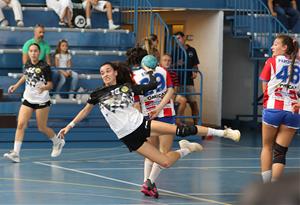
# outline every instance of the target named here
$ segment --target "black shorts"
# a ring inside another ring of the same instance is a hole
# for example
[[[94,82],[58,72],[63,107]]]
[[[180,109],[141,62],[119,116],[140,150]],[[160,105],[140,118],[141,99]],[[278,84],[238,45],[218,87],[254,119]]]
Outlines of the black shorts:
[[[151,120],[146,120],[144,119],[141,125],[134,131],[130,134],[120,139],[128,148],[130,152],[135,151],[140,148],[147,139],[146,138],[150,137],[151,128],[150,130],[151,124]]]
[[[21,103],[24,105],[33,109],[40,109],[48,107],[52,104],[51,103],[50,101],[44,102],[46,103],[37,104],[33,104],[29,102],[26,100],[25,100]]]

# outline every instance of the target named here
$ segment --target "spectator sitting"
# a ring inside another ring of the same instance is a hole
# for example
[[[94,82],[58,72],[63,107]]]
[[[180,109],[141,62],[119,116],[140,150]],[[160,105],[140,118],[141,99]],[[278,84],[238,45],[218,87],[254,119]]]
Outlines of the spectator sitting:
[[[60,40],[57,46],[55,54],[55,65],[57,68],[61,68],[58,72],[60,76],[60,79],[56,88],[56,92],[60,92],[62,88],[66,81],[66,78],[71,78],[71,83],[70,92],[75,92],[76,89],[78,84],[78,73],[75,72],[70,69],[71,65],[71,55],[68,50],[68,44],[67,40]],[[70,94],[68,99],[75,99],[74,94]],[[60,96],[58,93],[55,98],[60,100]]]
[[[178,103],[177,111],[177,115],[179,116],[183,116],[186,106],[187,100],[184,96],[177,94],[180,90],[179,86],[180,86],[179,80],[176,71],[172,70],[171,69],[172,58],[171,55],[167,54],[164,54],[161,58],[160,62],[160,66],[166,69],[169,73],[172,80],[174,86],[174,90],[173,101],[176,103]],[[183,124],[180,118],[176,118],[176,124],[179,126]]]
[[[23,16],[21,6],[19,1],[17,0],[0,0],[0,23],[1,21],[0,27],[5,27],[9,25],[8,21],[5,18],[3,13],[2,8],[7,7],[8,7],[12,8],[14,15],[17,27],[23,27],[24,25],[23,20]]]
[[[280,22],[289,30],[296,33],[300,33],[300,14],[298,10],[297,9],[297,4],[295,0],[268,0],[268,6],[270,11],[272,15],[273,16],[277,17]]]
[[[22,49],[22,62],[24,66],[27,61],[28,61],[28,50],[30,45],[34,43],[38,44],[40,47],[40,51],[39,60],[47,61],[45,62],[49,65],[51,65],[50,54],[51,50],[50,47],[46,41],[44,41],[44,37],[45,31],[44,26],[40,24],[37,24],[34,29],[34,37],[31,39],[25,42]]]
[[[87,23],[86,24],[86,28],[91,28],[91,8],[93,8],[98,11],[103,12],[107,12],[108,24],[110,30],[114,30],[120,27],[118,26],[120,25],[116,25],[113,23],[112,12],[112,6],[110,2],[109,1],[97,0],[84,0],[82,4],[86,12],[86,19]]]
[[[59,25],[62,26],[66,26],[66,22],[68,26],[69,27],[71,28],[74,27],[72,23],[73,9],[73,4],[71,0],[46,0],[47,7],[53,9],[59,17]]]

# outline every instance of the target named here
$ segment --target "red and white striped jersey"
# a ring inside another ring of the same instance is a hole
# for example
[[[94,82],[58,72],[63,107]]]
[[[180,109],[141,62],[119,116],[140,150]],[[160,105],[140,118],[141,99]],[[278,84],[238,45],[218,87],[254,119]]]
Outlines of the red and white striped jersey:
[[[143,115],[146,116],[159,105],[166,93],[168,88],[173,87],[172,79],[171,79],[170,75],[167,70],[161,67],[156,67],[156,68],[153,74],[156,78],[156,81],[160,83],[159,84],[155,90],[148,91],[145,95],[140,95],[137,97],[135,97],[135,100],[140,102],[142,110]],[[140,70],[136,70],[132,73],[134,74],[134,79],[137,84],[147,84],[149,81],[149,77],[147,73],[146,73],[144,69],[138,69]],[[175,115],[174,104],[172,98],[164,107],[160,113],[159,113],[158,117],[166,117],[173,116]]]
[[[296,60],[293,74],[291,82],[290,81],[288,86],[289,76],[289,65],[291,64],[291,60],[282,55],[279,56],[275,56],[271,58],[267,59],[264,67],[260,75],[260,80],[267,82],[267,86],[264,93],[264,97],[263,104],[264,108],[282,110],[288,111],[292,111],[292,106],[298,102],[298,97],[297,93],[299,92],[300,88],[300,61]],[[295,111],[298,113],[300,111]]]

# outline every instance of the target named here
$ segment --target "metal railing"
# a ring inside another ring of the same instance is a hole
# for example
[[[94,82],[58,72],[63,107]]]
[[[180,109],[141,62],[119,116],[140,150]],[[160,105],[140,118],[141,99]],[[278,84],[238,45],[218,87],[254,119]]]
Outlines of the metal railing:
[[[188,116],[190,117],[199,119],[199,124],[203,123],[202,122],[202,100],[203,76],[201,72],[197,70],[193,70],[192,68],[187,68],[187,54],[185,49],[178,41],[175,36],[171,36],[168,26],[161,17],[158,13],[153,12],[151,4],[149,0],[123,0],[121,3],[122,23],[126,25],[132,25],[132,29],[135,34],[136,38],[136,43],[143,46],[144,39],[151,34],[157,35],[160,42],[158,48],[160,54],[169,53],[173,58],[173,69],[177,72],[181,79],[181,87],[180,94],[185,95],[199,95],[199,105],[200,109],[199,116]],[[196,71],[200,76],[200,91],[196,93],[186,93],[186,77],[187,73],[192,71]],[[187,118],[184,116],[178,116],[182,118]],[[181,61],[181,63],[177,62]]]
[[[234,18],[233,29],[235,37],[250,37],[251,40],[250,45],[250,56],[253,58],[263,58],[267,57],[271,55],[271,46],[275,36],[278,33],[288,33],[288,30],[281,24],[279,20],[271,15],[267,6],[260,0],[228,0],[228,5],[234,6]]]

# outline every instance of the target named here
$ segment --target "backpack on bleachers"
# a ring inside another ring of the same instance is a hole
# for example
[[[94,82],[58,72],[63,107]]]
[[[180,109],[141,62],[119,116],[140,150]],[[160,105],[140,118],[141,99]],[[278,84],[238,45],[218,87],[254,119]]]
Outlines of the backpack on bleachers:
[[[72,21],[74,26],[78,28],[84,28],[86,24],[85,11],[83,8],[82,3],[82,1],[80,0],[72,0],[73,4],[73,17]]]

